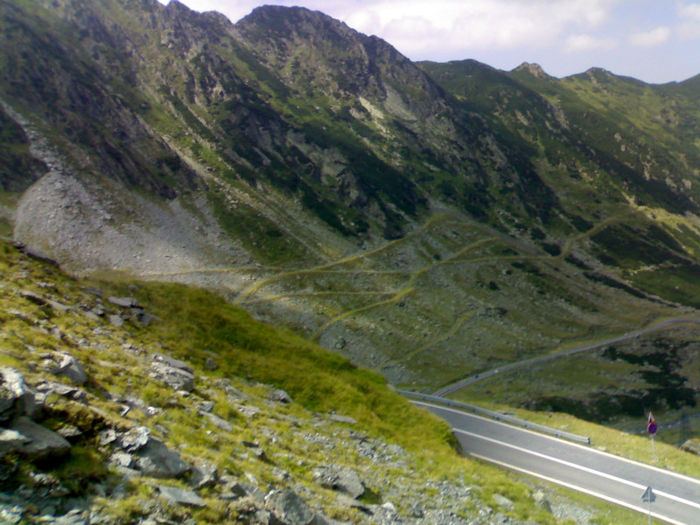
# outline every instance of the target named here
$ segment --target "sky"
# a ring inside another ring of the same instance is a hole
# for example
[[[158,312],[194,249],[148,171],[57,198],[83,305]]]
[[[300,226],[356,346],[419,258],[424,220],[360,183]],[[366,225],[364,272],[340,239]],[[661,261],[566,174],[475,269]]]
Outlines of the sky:
[[[700,73],[700,0],[273,0],[266,2],[251,0],[179,0],[195,11],[219,11],[235,22],[263,3],[288,6],[297,5],[324,12],[363,33],[382,37],[410,59],[441,61],[476,59],[499,69],[511,70],[523,62],[539,63],[549,75],[560,77],[582,72],[592,67],[601,67],[619,75],[630,76],[653,84],[684,80]]]

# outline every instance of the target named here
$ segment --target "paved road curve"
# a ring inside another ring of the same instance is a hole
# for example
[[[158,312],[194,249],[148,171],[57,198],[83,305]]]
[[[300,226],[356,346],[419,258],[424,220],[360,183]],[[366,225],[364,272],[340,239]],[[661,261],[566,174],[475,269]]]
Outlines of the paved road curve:
[[[549,354],[513,363],[466,378],[451,384],[435,392],[434,396],[444,397],[477,382],[479,382],[491,377],[523,367],[527,367],[550,360],[598,348],[643,335],[668,328],[674,325],[691,323],[700,324],[700,319],[694,318],[678,318],[664,321],[658,324],[631,332],[599,342],[583,345],[553,354]]]
[[[598,451],[586,446],[571,443],[449,408],[419,401],[411,401],[416,405],[427,409],[446,420],[451,424],[465,454],[520,472],[562,485],[647,514],[649,510],[649,504],[642,502],[642,496],[647,487],[651,486],[657,498],[651,505],[651,516],[672,524],[695,525],[700,524],[700,480],[695,479]]]

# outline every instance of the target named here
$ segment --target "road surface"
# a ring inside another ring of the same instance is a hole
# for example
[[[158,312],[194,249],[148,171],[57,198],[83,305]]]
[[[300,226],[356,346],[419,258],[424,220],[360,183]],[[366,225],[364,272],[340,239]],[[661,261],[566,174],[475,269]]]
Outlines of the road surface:
[[[523,367],[527,367],[550,360],[598,348],[664,329],[679,324],[691,323],[700,324],[700,319],[694,318],[678,318],[664,321],[658,324],[631,332],[602,341],[583,345],[553,354],[549,354],[513,363],[501,366],[495,369],[486,371],[463,379],[449,385],[435,392],[433,395],[440,397],[444,397],[468,386],[499,374],[512,371]],[[700,517],[697,522],[700,523]]]
[[[637,511],[646,515],[651,511],[651,516],[660,520],[679,525],[700,525],[700,481],[692,478],[595,450],[587,446],[575,444],[450,408],[420,401],[411,401],[416,405],[427,409],[449,422],[465,454],[519,472],[538,477]],[[650,504],[641,501],[647,487],[651,487],[657,499]]]

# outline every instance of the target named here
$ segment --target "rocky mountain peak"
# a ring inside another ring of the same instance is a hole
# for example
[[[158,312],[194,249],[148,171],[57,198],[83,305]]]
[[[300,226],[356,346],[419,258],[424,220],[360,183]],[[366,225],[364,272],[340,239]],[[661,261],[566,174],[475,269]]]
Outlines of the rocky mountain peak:
[[[524,62],[517,67],[512,71],[519,72],[526,72],[537,78],[544,79],[551,78],[538,63],[532,63]]]

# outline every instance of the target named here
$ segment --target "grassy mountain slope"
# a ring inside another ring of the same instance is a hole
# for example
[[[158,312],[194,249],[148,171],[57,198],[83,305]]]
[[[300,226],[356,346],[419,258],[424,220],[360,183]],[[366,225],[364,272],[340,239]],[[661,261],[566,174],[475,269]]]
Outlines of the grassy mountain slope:
[[[75,518],[87,512],[100,523],[124,523],[144,519],[193,520],[197,523],[258,523],[255,513],[276,508],[262,496],[287,487],[303,497],[314,510],[334,519],[361,523],[384,519],[401,519],[417,523],[426,520],[523,522],[556,523],[556,517],[533,502],[534,493],[542,490],[560,514],[585,511],[607,521],[632,524],[635,517],[625,511],[571,497],[541,485],[526,484],[494,469],[457,456],[448,426],[389,390],[381,377],[286,331],[256,322],[247,313],[202,290],[186,286],[148,283],[77,281],[65,276],[51,265],[30,259],[3,242],[0,246],[0,281],[3,286],[0,364],[22,373],[27,386],[37,390],[53,384],[40,414],[32,416],[39,425],[71,437],[69,457],[37,461],[23,453],[1,450],[0,509],[8,519],[18,516],[30,524],[72,511]],[[125,455],[106,439],[111,431],[119,436],[144,426],[191,466],[215,466],[215,481],[195,490],[204,503],[189,507],[167,502],[162,486],[191,490],[198,483],[195,471],[167,480],[125,468]],[[177,391],[153,376],[152,356],[156,354],[182,359],[194,372],[194,388],[189,392]],[[329,465],[353,469],[365,485],[365,494],[354,503],[313,476],[316,469]],[[79,385],[56,370],[54,360],[67,354],[78,360],[88,377]],[[113,301],[110,297],[128,298],[148,315],[149,321]],[[273,392],[283,387],[293,400],[273,401]],[[512,509],[497,508],[498,493],[514,502]],[[379,508],[389,501],[396,511]],[[239,487],[233,496],[226,487]]]

